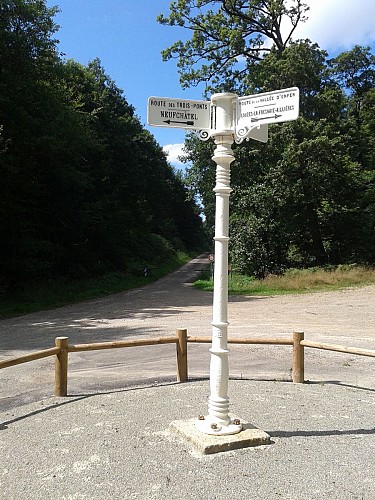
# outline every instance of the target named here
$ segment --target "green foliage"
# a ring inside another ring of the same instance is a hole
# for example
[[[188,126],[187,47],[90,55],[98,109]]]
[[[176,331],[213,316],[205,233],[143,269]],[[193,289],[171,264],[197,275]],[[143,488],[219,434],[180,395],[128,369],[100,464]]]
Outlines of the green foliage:
[[[191,258],[182,252],[176,252],[173,256],[156,267],[151,268],[145,277],[144,272],[145,263],[134,261],[129,272],[115,271],[96,277],[77,279],[60,278],[36,283],[31,283],[8,294],[0,304],[0,318],[10,317],[42,310],[54,308],[73,303],[105,296],[146,285],[168,274],[187,262]]]
[[[158,22],[164,25],[184,28],[192,33],[191,38],[184,42],[179,40],[162,52],[164,61],[177,58],[181,85],[185,88],[203,81],[212,83],[216,91],[230,91],[239,88],[250,67],[272,49],[263,43],[267,38],[281,51],[285,48],[299,23],[306,20],[307,5],[300,0],[293,0],[287,3],[283,0],[251,0],[247,2],[240,0],[179,0],[171,2],[169,16],[159,14]],[[290,25],[289,31],[285,34],[280,26]]]
[[[358,99],[365,96],[366,93],[374,89],[375,83],[375,56],[371,52],[370,47],[363,47],[356,45],[349,51],[344,52],[338,55],[336,58],[329,61],[335,76],[340,84],[347,89]]]
[[[113,272],[127,272],[136,261],[149,266],[169,260],[178,251],[201,247],[204,237],[199,210],[182,180],[167,162],[165,154],[150,133],[143,128],[134,110],[115,83],[106,73],[98,59],[84,66],[73,61],[62,61],[58,53],[53,35],[57,29],[52,19],[57,9],[47,9],[45,0],[18,0],[1,2],[0,8],[0,229],[2,236],[0,250],[0,291],[7,292],[42,281],[61,278],[81,279]]]
[[[305,62],[310,59],[305,55],[308,50],[320,53],[310,57],[312,67],[310,74],[316,74],[316,62],[320,60],[320,85],[316,75],[308,85],[307,78],[309,66],[301,66],[301,82],[294,76],[295,85],[305,89],[301,99],[301,117],[295,122],[271,127],[268,145],[245,144],[236,149],[237,162],[233,170],[233,192],[231,226],[231,254],[236,265],[242,272],[261,276],[280,271],[291,265],[310,265],[351,261],[373,261],[374,225],[372,203],[367,194],[369,173],[359,161],[358,150],[353,150],[351,142],[352,130],[346,119],[347,98],[335,82],[327,79],[327,67],[318,48],[304,42],[297,44],[292,44],[275,60],[276,68],[273,74],[270,61],[272,54],[264,61],[269,77],[265,84],[272,85],[272,75],[280,75],[279,66],[286,72],[290,61],[293,74],[299,46]],[[257,72],[263,74],[262,63],[258,63]]]
[[[298,121],[270,126],[268,144],[249,142],[234,147],[236,160],[231,169],[233,191],[230,202],[230,256],[235,267],[243,273],[259,277],[281,272],[291,266],[301,267],[349,262],[373,263],[375,259],[374,163],[375,159],[375,58],[368,47],[357,46],[329,61],[327,52],[308,40],[291,41],[291,34],[298,23],[305,19],[306,7],[301,2],[271,1],[210,1],[194,2],[187,0],[171,4],[169,17],[160,16],[159,22],[199,31],[189,41],[178,43],[165,51],[164,58],[178,57],[182,84],[187,86],[205,82],[206,88],[217,92],[231,90],[245,95],[295,86],[300,89],[300,117]],[[214,223],[214,165],[211,159],[213,145],[189,136],[185,143],[186,157],[192,164],[185,177],[205,208],[208,228]],[[280,24],[288,19],[292,19],[291,33],[281,37]]]
[[[307,269],[289,269],[280,275],[270,275],[263,279],[259,279],[235,273],[230,276],[228,285],[230,295],[275,295],[305,293],[320,291],[327,291],[338,290],[350,287],[357,287],[375,284],[375,268],[352,265],[341,265],[339,266],[330,266],[323,268],[314,267]],[[213,291],[213,280],[202,278],[194,282],[194,286],[200,290],[209,291]]]

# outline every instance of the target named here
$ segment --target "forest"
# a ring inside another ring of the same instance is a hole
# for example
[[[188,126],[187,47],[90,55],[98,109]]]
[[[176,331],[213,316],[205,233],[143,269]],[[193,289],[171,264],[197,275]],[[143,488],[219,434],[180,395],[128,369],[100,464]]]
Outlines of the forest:
[[[373,264],[375,259],[375,57],[369,47],[356,46],[333,57],[311,40],[294,40],[293,35],[299,23],[308,22],[308,5],[301,0],[222,0],[182,0],[171,3],[169,16],[160,15],[158,21],[169,29],[175,26],[192,34],[187,41],[178,41],[162,52],[165,60],[176,59],[181,83],[184,88],[205,83],[207,97],[213,92],[234,92],[241,96],[293,87],[300,88],[300,114],[298,120],[269,126],[269,143],[263,144],[252,140],[233,147],[236,159],[231,168],[230,257],[233,267],[242,273],[262,278],[270,274],[278,274],[291,267],[331,266],[344,263]],[[215,197],[212,190],[215,180],[214,163],[210,161],[214,148],[213,141],[201,142],[191,133],[186,141],[184,158],[188,165],[187,182],[203,202],[208,228],[213,226]],[[281,28],[290,25],[289,32]]]
[[[161,147],[139,121],[134,108],[97,59],[85,66],[62,57],[58,50],[58,28],[54,21],[58,7],[47,8],[45,0],[7,0],[0,2],[0,282],[1,295],[29,285],[58,279],[73,280],[119,271],[133,275],[165,262],[178,253],[210,249],[215,210],[213,141],[201,142],[193,132],[186,136],[184,159],[187,164],[186,174],[174,171]],[[333,57],[312,41],[292,38],[298,23],[308,22],[308,6],[301,0],[182,0],[171,2],[169,16],[161,15],[156,19],[168,29],[188,30],[192,37],[176,42],[161,53],[164,60],[176,59],[182,89],[204,82],[207,100],[213,92],[234,92],[241,96],[291,87],[300,88],[300,116],[296,121],[270,126],[267,144],[251,141],[233,146],[236,158],[231,173],[230,259],[234,270],[260,278],[294,267],[300,268],[348,263],[375,264],[375,57],[370,47],[356,46]],[[205,221],[202,217],[196,200],[203,204]],[[287,32],[280,27],[287,19],[290,27]]]
[[[2,234],[0,248],[0,293],[4,294],[23,287],[56,279],[75,280],[103,275],[115,271],[132,274],[142,273],[145,266],[152,268],[166,262],[178,252],[191,252],[201,248],[204,241],[203,225],[200,210],[191,197],[181,175],[170,166],[161,147],[142,125],[132,105],[127,102],[123,92],[106,73],[99,60],[93,60],[86,67],[72,60],[64,60],[58,51],[57,28],[54,18],[58,8],[47,8],[45,0],[8,0],[0,2],[0,230]]]

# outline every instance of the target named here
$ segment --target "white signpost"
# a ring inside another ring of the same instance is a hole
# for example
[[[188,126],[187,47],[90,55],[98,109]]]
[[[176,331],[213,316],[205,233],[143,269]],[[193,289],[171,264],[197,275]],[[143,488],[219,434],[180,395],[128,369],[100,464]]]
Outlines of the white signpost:
[[[147,120],[149,125],[164,127],[173,127],[197,130],[209,130],[211,126],[210,120],[211,112],[211,102],[207,101],[185,100],[183,99],[156,97],[150,97],[148,100],[148,115]]]
[[[297,119],[299,114],[299,88],[291,88],[260,94],[251,95],[238,98],[238,108],[237,129],[244,125],[263,124],[269,124],[289,121]]]
[[[199,130],[200,139],[205,140],[213,136],[216,146],[212,159],[217,164],[215,192],[216,198],[214,249],[215,260],[213,304],[212,337],[210,372],[210,394],[208,402],[208,415],[199,417],[194,424],[201,433],[221,436],[239,433],[243,429],[240,420],[229,416],[229,399],[227,394],[229,374],[227,338],[228,322],[228,258],[229,226],[230,166],[235,158],[231,147],[234,141],[238,143],[251,138],[266,143],[268,138],[268,124],[278,123],[297,119],[299,110],[299,88],[290,88],[267,93],[241,97],[231,93],[214,94],[209,102],[156,97],[150,97],[148,101],[148,121],[149,125]],[[260,439],[263,445],[270,437],[260,430],[263,434]]]
[[[243,136],[253,138],[251,134],[255,126],[264,126],[270,124],[289,121],[297,119],[299,114],[299,89],[296,87],[265,93],[239,97],[237,101],[237,108],[236,133],[239,138]]]

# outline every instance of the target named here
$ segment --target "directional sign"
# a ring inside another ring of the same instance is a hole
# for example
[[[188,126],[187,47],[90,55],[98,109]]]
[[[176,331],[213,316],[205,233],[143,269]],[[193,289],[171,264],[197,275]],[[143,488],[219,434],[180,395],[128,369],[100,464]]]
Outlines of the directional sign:
[[[289,88],[270,92],[251,95],[238,98],[237,125],[236,130],[240,129],[244,127],[252,127],[256,125],[270,124],[294,120],[298,118],[299,110],[299,88]]]
[[[164,127],[172,127],[188,129],[196,129],[201,130],[210,128],[211,118],[211,105],[210,101],[187,100],[175,98],[153,97],[149,97],[148,102],[148,115],[147,120],[149,125]]]

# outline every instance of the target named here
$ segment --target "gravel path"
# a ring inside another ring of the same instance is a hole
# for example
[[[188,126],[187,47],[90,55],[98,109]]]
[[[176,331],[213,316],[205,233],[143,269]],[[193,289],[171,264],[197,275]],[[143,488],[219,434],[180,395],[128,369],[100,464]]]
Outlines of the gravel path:
[[[196,274],[207,262],[206,256],[201,256],[174,273],[150,285],[135,290],[52,310],[0,321],[0,358],[12,357],[40,349],[52,347],[56,336],[69,336],[69,343],[84,343],[172,335],[177,328],[187,328],[190,335],[211,335],[212,294],[195,290],[190,284]],[[343,291],[270,297],[230,297],[229,312],[229,336],[291,337],[293,330],[304,330],[306,339],[375,350],[375,285]],[[166,379],[173,380],[175,376],[175,354],[173,345],[138,349],[120,349],[71,354],[69,360],[69,394],[81,393],[120,387],[143,381]],[[0,371],[0,407],[6,408],[50,396],[53,390],[53,358],[47,358]],[[306,350],[305,375],[308,380],[338,381],[357,386],[374,388],[374,358],[309,349]],[[230,375],[241,378],[290,380],[291,352],[290,347],[230,345]],[[208,344],[189,346],[189,374],[193,377],[207,376],[209,368]]]
[[[189,419],[207,411],[208,381],[194,380],[183,385],[165,381],[175,378],[175,352],[167,346],[70,354],[68,398],[51,398],[53,383],[53,359],[48,359],[0,370],[0,500],[64,499],[207,500],[375,500],[375,410],[374,358],[307,349],[305,374],[311,383],[295,384],[279,380],[290,380],[291,349],[287,347],[232,345],[230,356],[230,374],[244,380],[230,380],[229,389],[232,412],[271,435],[271,445],[203,456],[197,453],[188,442],[174,434],[169,426],[172,421]],[[71,342],[89,342],[174,334],[177,327],[187,327],[191,335],[211,335],[212,294],[195,291],[189,284],[191,277],[206,261],[202,256],[172,275],[143,288],[101,299],[3,321],[0,325],[1,359],[51,346],[58,335],[67,335]],[[230,336],[291,336],[292,330],[303,329],[307,339],[375,349],[375,290],[373,286],[339,292],[277,297],[233,297],[230,301]],[[189,369],[191,377],[208,376],[208,345],[191,345],[189,349]]]

